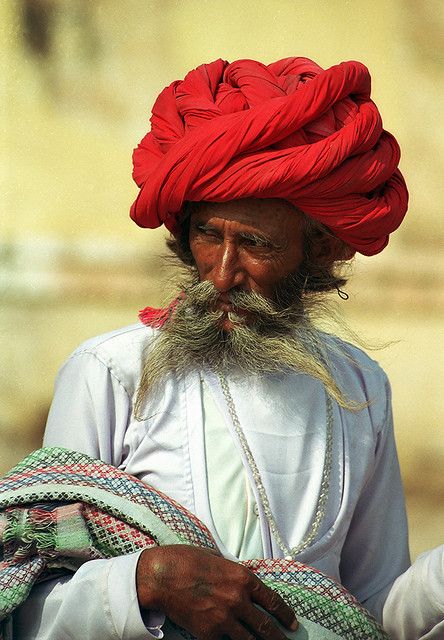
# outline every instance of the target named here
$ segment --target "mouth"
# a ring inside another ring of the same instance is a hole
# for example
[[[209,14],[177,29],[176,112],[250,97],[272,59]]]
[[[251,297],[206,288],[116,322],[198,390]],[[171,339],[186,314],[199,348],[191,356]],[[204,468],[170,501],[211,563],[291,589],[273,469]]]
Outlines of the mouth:
[[[235,326],[248,324],[249,314],[248,312],[235,306],[234,304],[224,298],[215,301],[213,309],[223,314],[220,320],[221,326],[226,330],[232,330]]]
[[[228,313],[236,311],[235,308],[232,303],[222,301],[218,301],[215,306],[217,310],[221,311],[225,313]]]
[[[239,308],[229,301],[222,298],[216,301],[214,305],[214,309],[218,311],[222,311],[225,315],[231,313],[236,315],[240,317],[246,317],[248,314],[248,312],[244,310]]]

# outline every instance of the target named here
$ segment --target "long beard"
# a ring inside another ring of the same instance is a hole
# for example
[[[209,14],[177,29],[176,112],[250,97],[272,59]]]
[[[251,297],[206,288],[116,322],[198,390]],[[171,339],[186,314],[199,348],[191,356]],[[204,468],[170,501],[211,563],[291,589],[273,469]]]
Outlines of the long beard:
[[[228,330],[224,330],[222,321],[226,315],[224,311],[214,310],[220,294],[211,282],[194,282],[184,290],[184,294],[145,355],[145,360],[135,405],[135,416],[141,418],[143,404],[149,393],[166,379],[169,374],[180,375],[192,370],[235,371],[243,375],[295,372],[309,375],[321,381],[330,395],[342,406],[353,408],[339,388],[329,370],[326,343],[322,333],[311,322],[301,300],[301,285],[297,276],[288,278],[281,286],[273,302],[254,292],[233,291],[229,297],[234,311],[227,314],[232,327]]]

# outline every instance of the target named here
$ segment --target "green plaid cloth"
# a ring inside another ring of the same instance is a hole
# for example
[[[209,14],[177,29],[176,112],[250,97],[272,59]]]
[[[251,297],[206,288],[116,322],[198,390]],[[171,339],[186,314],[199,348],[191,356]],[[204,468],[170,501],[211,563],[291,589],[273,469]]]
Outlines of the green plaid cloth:
[[[0,564],[0,619],[3,625],[3,639],[12,612],[25,601],[35,583],[49,577],[73,571],[90,559],[109,558],[134,552],[153,545],[182,544],[217,548],[209,531],[201,521],[183,507],[160,492],[112,466],[81,453],[60,448],[43,448],[29,455],[0,480],[0,536],[2,554]],[[242,562],[267,585],[278,592],[294,610],[300,623],[298,631],[288,635],[294,639],[327,640],[381,640],[389,638],[380,626],[346,589],[332,579],[313,568],[298,562],[280,559],[259,559]],[[181,630],[185,638],[192,638],[188,632]]]

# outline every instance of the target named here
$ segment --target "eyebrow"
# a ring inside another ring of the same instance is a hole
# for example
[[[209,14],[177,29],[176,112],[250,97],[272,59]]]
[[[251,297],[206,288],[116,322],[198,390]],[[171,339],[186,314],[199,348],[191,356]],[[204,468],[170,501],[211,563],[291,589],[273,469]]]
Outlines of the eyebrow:
[[[277,247],[276,243],[272,241],[272,239],[266,236],[258,234],[251,232],[242,232],[238,235],[244,239],[251,240],[257,243],[257,245],[262,246]]]
[[[195,224],[196,228],[206,231],[209,230],[216,230],[215,227],[214,227],[207,223],[197,221]]]
[[[244,231],[239,233],[238,236],[242,239],[250,240],[255,242],[259,246],[268,247],[278,249],[283,247],[277,243],[269,237],[265,235],[258,234],[253,232]],[[208,223],[202,222],[196,222],[196,228],[205,232],[210,231],[214,232],[219,233],[217,228]]]

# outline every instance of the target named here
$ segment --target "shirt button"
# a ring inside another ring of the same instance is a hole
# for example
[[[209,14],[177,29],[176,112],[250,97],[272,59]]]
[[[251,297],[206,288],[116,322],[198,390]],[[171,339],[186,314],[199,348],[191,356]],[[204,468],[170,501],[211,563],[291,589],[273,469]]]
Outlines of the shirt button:
[[[259,511],[257,503],[255,502],[253,506],[253,511],[257,518],[258,516],[259,518]]]

